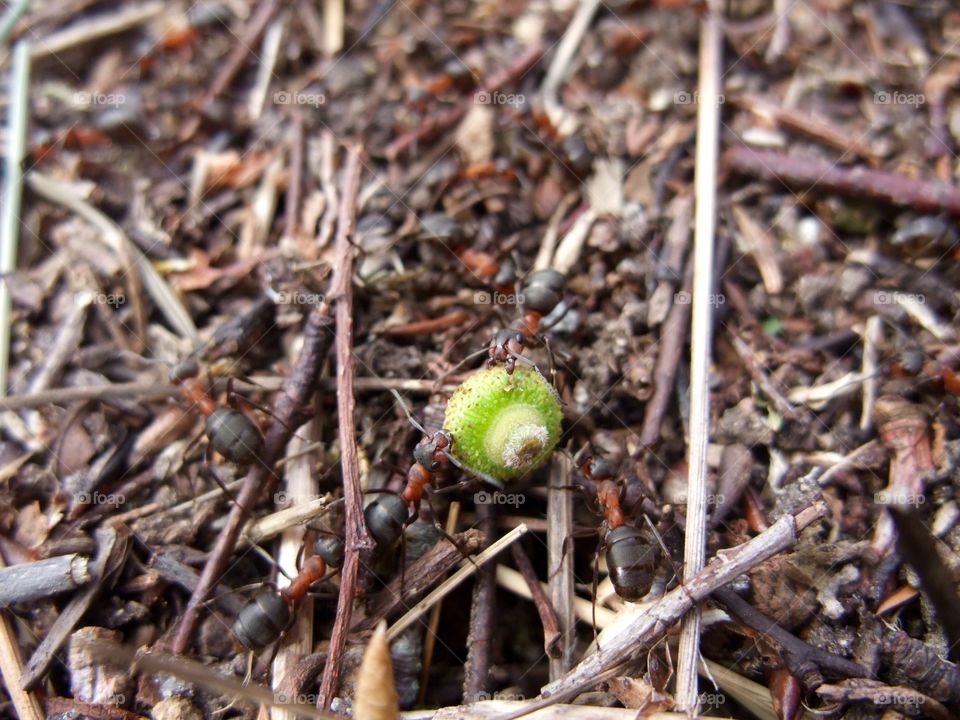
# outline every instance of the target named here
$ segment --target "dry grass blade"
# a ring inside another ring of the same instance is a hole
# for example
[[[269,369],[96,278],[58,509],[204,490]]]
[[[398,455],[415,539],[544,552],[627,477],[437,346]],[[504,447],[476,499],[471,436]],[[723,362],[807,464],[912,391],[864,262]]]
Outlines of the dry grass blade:
[[[69,209],[101,231],[103,240],[119,255],[129,254],[134,260],[134,266],[129,270],[139,273],[145,289],[172,326],[185,338],[198,342],[197,330],[189,314],[174,291],[153,267],[149,260],[129,239],[120,227],[107,216],[78,196],[75,190],[70,184],[55,180],[33,170],[26,179],[32,190],[45,199]]]
[[[389,643],[386,636],[385,622],[381,622],[370,639],[358,672],[353,717],[357,720],[397,720],[399,716],[399,704],[391,658]]]
[[[695,214],[693,295],[692,300],[690,397],[688,502],[684,546],[684,582],[696,576],[703,568],[705,560],[707,521],[707,452],[710,424],[708,377],[713,332],[714,252],[716,217],[716,186],[720,112],[722,29],[719,3],[713,2],[701,26],[695,182],[696,205]],[[700,610],[695,607],[684,620],[678,654],[676,697],[678,709],[696,712],[697,703],[697,668],[700,651]]]
[[[470,561],[465,561],[459,570],[412,608],[389,628],[388,639],[394,639],[437,602],[448,594],[481,566],[515,541],[528,531],[526,524],[521,524],[515,528],[476,556]]]
[[[15,47],[9,100],[11,108],[7,125],[6,181],[3,190],[3,207],[0,219],[0,275],[5,277],[14,270],[16,264],[23,186],[23,176],[22,161],[25,154],[29,104],[28,95],[30,72],[30,45],[22,41]],[[0,397],[6,396],[9,361],[11,302],[9,284],[5,281],[0,284]]]

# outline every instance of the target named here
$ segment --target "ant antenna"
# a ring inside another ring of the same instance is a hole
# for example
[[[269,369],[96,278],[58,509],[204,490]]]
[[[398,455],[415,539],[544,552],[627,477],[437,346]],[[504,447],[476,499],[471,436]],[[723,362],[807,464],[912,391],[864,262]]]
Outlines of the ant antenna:
[[[402,397],[396,389],[391,389],[390,391],[394,396],[401,407],[410,423],[425,436],[429,434],[426,430],[423,425],[418,422],[414,417]]]

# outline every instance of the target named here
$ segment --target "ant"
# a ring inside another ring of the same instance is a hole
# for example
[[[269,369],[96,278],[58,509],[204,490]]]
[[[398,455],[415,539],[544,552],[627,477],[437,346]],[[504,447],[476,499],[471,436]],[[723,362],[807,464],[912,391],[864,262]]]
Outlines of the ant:
[[[398,494],[389,493],[381,494],[365,508],[364,515],[367,528],[380,547],[391,547],[400,537],[404,528],[417,517],[426,486],[432,486],[435,474],[441,470],[450,458],[447,450],[452,447],[453,439],[449,432],[442,430],[430,435],[417,423],[416,427],[425,435],[413,452],[414,462],[408,470],[404,489]]]
[[[596,484],[595,488],[596,498],[604,517],[605,533],[602,543],[606,548],[605,557],[611,581],[618,595],[625,600],[634,601],[643,597],[650,591],[659,558],[660,549],[657,543],[651,541],[647,533],[627,523],[623,508],[625,485],[614,480],[615,470],[607,460],[600,458],[588,458],[579,468],[586,479]]]
[[[502,484],[492,477],[467,470],[450,454],[455,439],[449,431],[441,430],[431,434],[414,418],[396,390],[391,390],[410,422],[424,436],[413,451],[414,462],[407,472],[404,488],[398,493],[382,490],[374,491],[380,493],[364,510],[365,524],[378,546],[384,548],[391,547],[401,538],[404,529],[418,517],[424,494],[428,488],[432,489],[437,475],[450,463],[467,473],[472,473],[496,487],[501,488]],[[453,541],[441,527],[445,537]]]
[[[254,422],[243,413],[233,408],[218,406],[217,402],[199,379],[199,364],[194,360],[187,360],[177,365],[171,370],[170,377],[171,382],[179,387],[183,398],[194,405],[206,418],[206,433],[210,442],[210,447],[229,461],[241,465],[249,465],[260,455],[264,442],[263,436]]]
[[[565,275],[554,269],[537,270],[529,276],[520,294],[522,313],[511,325],[496,332],[492,339],[488,350],[489,356],[487,366],[492,367],[503,362],[507,373],[512,375],[517,361],[524,351],[526,341],[534,337],[540,332],[542,319],[551,312],[561,303],[565,282]]]
[[[305,597],[313,584],[327,575],[327,570],[340,568],[344,557],[344,541],[337,536],[327,535],[318,538],[313,545],[315,554],[306,559],[298,574],[287,587],[280,590],[266,590],[259,593],[239,612],[233,627],[233,634],[249,650],[258,651],[277,640],[290,624],[292,617],[291,610],[295,603]]]

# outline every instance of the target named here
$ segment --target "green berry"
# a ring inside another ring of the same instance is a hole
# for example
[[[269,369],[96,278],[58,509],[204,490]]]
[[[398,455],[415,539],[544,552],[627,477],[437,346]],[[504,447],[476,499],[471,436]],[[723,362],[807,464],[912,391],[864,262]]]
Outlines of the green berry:
[[[516,478],[540,466],[550,454],[560,437],[562,411],[559,396],[538,370],[518,365],[510,376],[502,366],[479,370],[457,388],[447,404],[444,427],[453,437],[452,454],[467,470],[481,477],[488,476],[500,482]]]

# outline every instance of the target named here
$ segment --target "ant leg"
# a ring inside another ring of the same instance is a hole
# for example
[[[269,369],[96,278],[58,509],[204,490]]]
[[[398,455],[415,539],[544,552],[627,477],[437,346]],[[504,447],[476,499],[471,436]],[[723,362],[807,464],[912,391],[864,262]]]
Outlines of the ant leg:
[[[428,508],[428,512],[435,526],[444,538],[454,546],[465,560],[478,567],[470,554],[466,553],[463,549],[461,545],[446,529],[439,521],[431,500],[431,497],[436,491],[425,489],[425,494]]]

